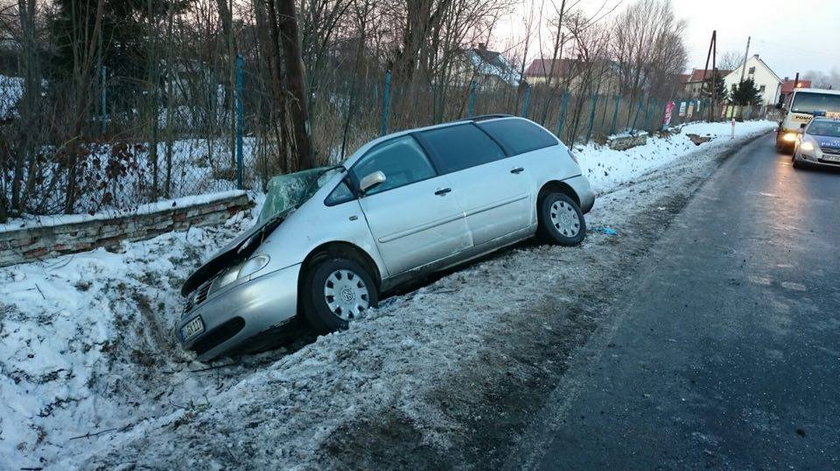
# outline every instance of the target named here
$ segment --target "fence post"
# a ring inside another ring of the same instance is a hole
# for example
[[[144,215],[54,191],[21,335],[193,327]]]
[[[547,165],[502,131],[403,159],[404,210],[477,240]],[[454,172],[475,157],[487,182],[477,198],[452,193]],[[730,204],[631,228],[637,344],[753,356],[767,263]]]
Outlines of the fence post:
[[[101,115],[101,131],[102,135],[107,134],[107,99],[106,76],[106,67],[102,65],[100,69],[101,89],[100,99]]]
[[[521,112],[521,117],[527,118],[527,115],[530,103],[531,93],[531,86],[526,83],[526,87],[524,91],[525,96],[524,97],[523,106]]]
[[[615,106],[610,131],[610,135],[615,134],[616,130],[615,128],[621,101],[621,95],[616,95],[615,98]]]
[[[585,144],[590,141],[595,119],[597,103],[598,101],[598,97],[597,93],[593,95],[593,101],[590,115],[589,124],[587,132]]]
[[[474,113],[474,108],[476,96],[476,84],[475,80],[471,80],[469,87],[469,93],[467,109],[467,117],[472,117]]]
[[[638,118],[641,110],[642,104],[644,100],[642,95],[639,96],[639,101],[637,106],[636,109],[631,127],[632,130],[635,131]]]
[[[567,89],[562,96],[560,111],[560,115],[558,121],[557,137],[562,140],[562,137],[561,137],[564,126],[568,106],[569,98],[569,93]]]
[[[244,189],[243,180],[243,147],[244,119],[243,86],[244,60],[241,55],[237,55],[235,65],[235,81],[236,127],[236,160],[237,166],[236,171],[237,189]]]
[[[381,120],[381,124],[380,135],[383,136],[387,134],[388,128],[388,123],[390,108],[391,80],[391,72],[389,69],[385,74],[384,88],[383,93],[383,108]]]

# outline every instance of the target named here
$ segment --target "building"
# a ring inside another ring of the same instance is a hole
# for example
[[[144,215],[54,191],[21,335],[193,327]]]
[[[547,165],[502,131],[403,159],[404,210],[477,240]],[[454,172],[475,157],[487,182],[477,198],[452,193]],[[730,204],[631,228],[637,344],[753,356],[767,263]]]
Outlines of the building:
[[[684,74],[679,77],[683,84],[683,90],[686,98],[694,99],[703,98],[702,95],[704,79],[704,71],[705,73],[705,79],[710,81],[714,71],[694,68],[690,74]],[[732,71],[717,69],[717,77],[724,77]]]
[[[762,95],[761,106],[774,105],[778,102],[782,81],[763,60],[761,60],[758,54],[755,54],[724,77],[725,85],[728,91],[734,90],[740,82],[743,72],[743,80],[752,79],[756,87]]]
[[[521,75],[511,63],[501,53],[487,49],[485,43],[479,43],[476,48],[464,50],[460,62],[456,66],[456,76],[460,82],[465,84],[474,81],[480,89],[497,88],[506,86],[518,87],[521,80]]]
[[[567,77],[568,77],[574,66],[574,61],[567,59],[534,59],[529,65],[525,71],[525,78],[528,83],[532,85],[543,84],[548,82],[550,77],[551,82],[555,84]]]

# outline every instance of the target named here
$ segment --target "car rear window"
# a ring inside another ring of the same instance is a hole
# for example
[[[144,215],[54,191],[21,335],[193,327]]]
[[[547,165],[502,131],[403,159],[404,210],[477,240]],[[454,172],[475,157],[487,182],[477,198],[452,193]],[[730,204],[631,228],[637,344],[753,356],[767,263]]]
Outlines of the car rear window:
[[[482,122],[477,124],[495,139],[500,142],[513,154],[520,154],[551,146],[557,145],[558,141],[552,135],[533,123],[519,119],[505,119],[496,121]]]
[[[463,124],[422,132],[421,134],[434,153],[438,164],[442,173],[449,173],[498,160],[507,157],[502,149],[490,138],[473,124]]]

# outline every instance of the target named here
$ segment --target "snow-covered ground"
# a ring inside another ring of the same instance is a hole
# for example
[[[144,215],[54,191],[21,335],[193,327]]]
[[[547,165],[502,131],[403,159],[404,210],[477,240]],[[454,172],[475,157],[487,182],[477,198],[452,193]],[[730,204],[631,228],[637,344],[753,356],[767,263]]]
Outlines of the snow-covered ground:
[[[545,299],[560,299],[569,294],[546,287],[574,281],[577,274],[555,268],[580,256],[593,257],[609,247],[609,237],[594,231],[582,248],[535,246],[514,249],[502,255],[460,270],[409,294],[392,297],[345,332],[323,336],[293,353],[277,350],[203,366],[179,349],[172,331],[181,309],[178,289],[191,270],[253,221],[259,207],[237,215],[222,227],[192,229],[186,233],[172,233],[137,243],[126,243],[112,253],[104,249],[0,269],[0,460],[0,468],[41,467],[52,469],[142,467],[177,468],[197,466],[220,470],[246,458],[253,468],[315,467],[324,448],[354,425],[385,416],[413,423],[422,433],[417,442],[445,448],[448,436],[463,427],[438,407],[429,406],[428,395],[460,367],[484,352],[480,347],[488,335],[504,336],[523,312],[534,312]],[[589,145],[577,151],[582,166],[599,194],[625,189],[653,168],[689,163],[706,164],[729,144],[729,124],[694,124],[683,127],[682,133],[622,153]],[[620,212],[646,201],[638,192],[614,205],[615,194],[603,197],[588,218],[593,229],[622,221]],[[739,139],[771,130],[773,122],[738,123],[736,130]],[[713,135],[712,141],[695,148],[685,134]]]

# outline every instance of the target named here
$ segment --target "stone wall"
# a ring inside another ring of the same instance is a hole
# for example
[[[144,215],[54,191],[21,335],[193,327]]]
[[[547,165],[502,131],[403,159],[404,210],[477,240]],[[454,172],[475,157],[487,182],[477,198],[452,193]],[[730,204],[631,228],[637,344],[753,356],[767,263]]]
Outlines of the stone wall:
[[[168,207],[134,213],[123,214],[109,218],[95,218],[62,224],[39,225],[17,229],[9,229],[7,224],[0,234],[0,267],[94,249],[100,247],[114,246],[124,240],[131,241],[146,239],[171,231],[181,231],[193,226],[220,224],[239,211],[249,208],[253,204],[243,192],[216,199],[177,207],[177,201]]]
[[[617,150],[626,150],[638,146],[646,144],[648,135],[648,132],[641,132],[634,135],[628,135],[610,136],[607,141],[607,144],[610,149]]]

